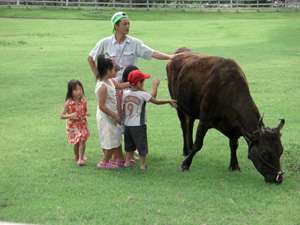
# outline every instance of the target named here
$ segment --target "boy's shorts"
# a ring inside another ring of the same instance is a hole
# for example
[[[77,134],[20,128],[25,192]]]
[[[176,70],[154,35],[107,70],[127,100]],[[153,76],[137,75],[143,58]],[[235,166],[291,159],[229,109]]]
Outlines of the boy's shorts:
[[[147,133],[146,125],[142,125],[140,126],[125,126],[124,138],[125,144],[125,151],[128,152],[132,152],[136,150],[137,149],[139,153],[140,156],[146,156],[148,152]]]

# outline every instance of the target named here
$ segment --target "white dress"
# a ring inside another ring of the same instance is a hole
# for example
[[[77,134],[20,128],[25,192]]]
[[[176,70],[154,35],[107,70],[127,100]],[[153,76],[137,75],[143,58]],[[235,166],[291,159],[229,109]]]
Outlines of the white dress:
[[[97,102],[97,107],[96,118],[97,126],[100,142],[101,148],[106,149],[111,149],[119,147],[121,144],[121,129],[120,125],[115,122],[112,118],[100,110],[98,105],[99,101],[98,91],[102,85],[105,85],[107,89],[107,93],[106,104],[107,108],[117,113],[117,107],[116,92],[115,87],[113,83],[110,78],[110,80],[111,86],[102,81],[97,80],[95,91]]]

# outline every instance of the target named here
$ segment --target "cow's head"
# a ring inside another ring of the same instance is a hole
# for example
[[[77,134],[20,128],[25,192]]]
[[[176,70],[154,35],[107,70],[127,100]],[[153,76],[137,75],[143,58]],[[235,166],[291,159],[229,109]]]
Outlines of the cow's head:
[[[283,173],[281,170],[280,162],[280,158],[283,152],[283,147],[281,143],[280,137],[281,137],[280,131],[284,124],[284,120],[282,119],[276,128],[270,128],[264,127],[263,123],[261,122],[257,131],[252,135],[251,140],[249,147],[249,152],[248,157],[253,163],[256,168],[264,177],[266,182],[281,184],[283,180]]]

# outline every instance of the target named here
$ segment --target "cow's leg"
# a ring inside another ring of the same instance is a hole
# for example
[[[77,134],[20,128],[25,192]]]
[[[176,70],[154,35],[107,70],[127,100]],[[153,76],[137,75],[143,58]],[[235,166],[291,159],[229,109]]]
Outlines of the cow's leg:
[[[202,148],[203,144],[203,140],[208,129],[209,128],[205,125],[200,123],[202,122],[200,121],[198,126],[197,131],[195,143],[193,146],[192,150],[189,154],[183,161],[181,165],[182,172],[189,169],[193,159],[194,155]]]
[[[182,112],[178,110],[177,109],[177,113],[181,123],[182,132],[183,136],[184,143],[183,150],[183,155],[186,156],[188,155],[192,148],[193,144],[193,128],[195,119],[194,119]]]
[[[232,171],[240,171],[240,168],[238,162],[236,153],[238,146],[238,139],[234,138],[230,138],[230,142],[229,143],[231,152],[231,156],[229,168]]]

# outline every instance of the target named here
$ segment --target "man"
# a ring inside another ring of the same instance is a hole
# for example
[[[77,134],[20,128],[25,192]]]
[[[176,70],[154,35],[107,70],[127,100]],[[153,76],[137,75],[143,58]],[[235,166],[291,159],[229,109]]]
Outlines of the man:
[[[117,12],[112,16],[111,20],[113,27],[114,35],[101,39],[91,51],[88,58],[88,62],[93,73],[96,75],[97,71],[96,67],[97,55],[104,54],[108,58],[112,59],[117,69],[119,70],[117,74],[117,80],[121,81],[123,72],[126,67],[131,65],[135,65],[138,58],[150,59],[153,58],[161,60],[167,60],[171,59],[175,56],[167,54],[154,50],[146,45],[141,41],[128,35],[130,26],[130,22],[127,14],[123,12]]]

